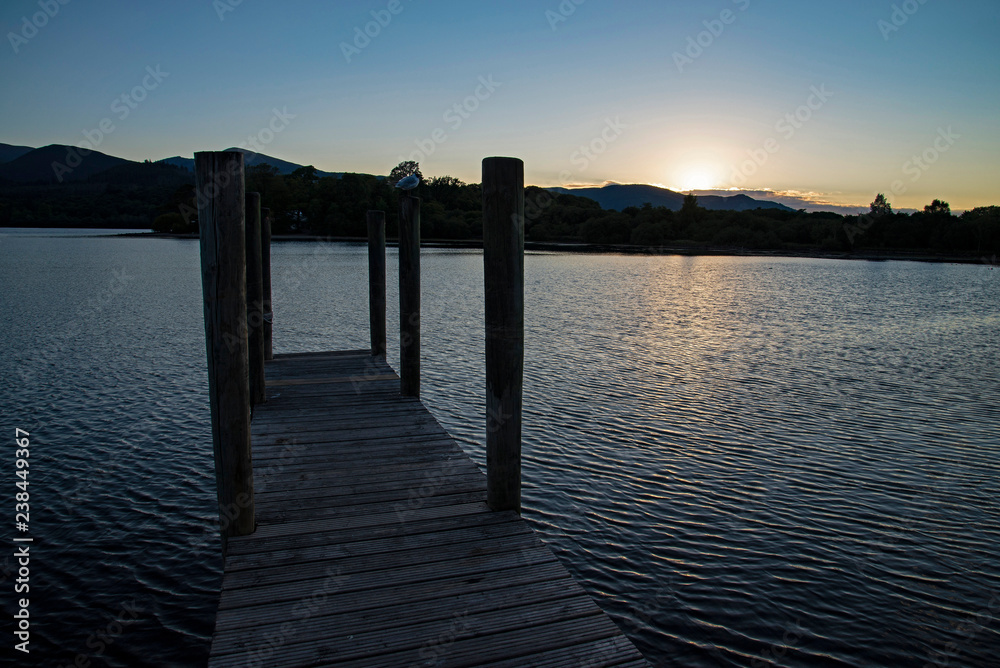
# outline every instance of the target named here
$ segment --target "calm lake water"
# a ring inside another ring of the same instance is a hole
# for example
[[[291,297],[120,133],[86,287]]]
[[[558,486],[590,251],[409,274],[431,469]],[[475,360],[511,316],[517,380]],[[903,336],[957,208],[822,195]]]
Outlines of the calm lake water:
[[[989,266],[764,258],[598,256],[530,254],[526,259],[526,321],[524,514],[569,569],[656,666],[995,666],[1000,644],[1000,271]],[[14,494],[14,429],[31,431],[30,505],[30,564],[31,665],[68,666],[80,655],[99,665],[204,665],[221,579],[197,241],[83,236],[8,230],[0,232],[2,414],[9,496]],[[475,252],[425,250],[423,257],[423,401],[480,465],[484,464],[482,255]],[[367,347],[367,250],[358,244],[274,244],[275,352]],[[0,561],[6,629],[11,630],[15,559]],[[4,554],[13,554],[13,498],[4,531]],[[394,251],[389,252],[389,304],[396,304]],[[399,358],[390,307],[390,363]]]

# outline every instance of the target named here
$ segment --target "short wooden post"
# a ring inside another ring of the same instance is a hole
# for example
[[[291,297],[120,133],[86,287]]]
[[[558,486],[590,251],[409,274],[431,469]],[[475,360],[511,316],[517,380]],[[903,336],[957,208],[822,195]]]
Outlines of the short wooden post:
[[[420,199],[401,192],[400,201],[399,234],[399,272],[400,326],[400,363],[401,395],[419,398],[420,390]]]
[[[520,510],[521,484],[521,440],[524,339],[523,335],[524,309],[523,287],[524,281],[524,167],[521,159],[495,157],[484,159],[482,176],[485,297],[487,435],[486,439],[487,483],[487,502],[493,510]]]
[[[373,356],[382,360],[386,359],[387,337],[386,314],[386,263],[385,240],[385,213],[381,211],[367,211],[369,270],[369,296],[371,351]]]
[[[251,403],[257,405],[266,401],[264,366],[265,347],[263,329],[264,304],[262,275],[261,198],[260,193],[246,193],[245,237],[246,244],[247,315],[249,359],[249,380]]]
[[[271,213],[269,208],[262,208],[261,243],[262,259],[263,322],[264,360],[273,360],[272,330],[273,322],[271,278]]]
[[[246,328],[246,265],[244,224],[245,206],[243,153],[237,152],[200,152],[195,154],[197,195],[199,206],[200,238],[210,401],[220,522],[224,554],[229,536],[247,535],[253,532],[255,523],[250,437],[250,402],[248,376],[248,344]]]

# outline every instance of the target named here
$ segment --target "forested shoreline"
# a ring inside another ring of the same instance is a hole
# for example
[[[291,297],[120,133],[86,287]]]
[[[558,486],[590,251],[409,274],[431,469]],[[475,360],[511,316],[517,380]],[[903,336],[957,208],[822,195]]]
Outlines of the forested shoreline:
[[[980,207],[955,216],[946,202],[934,200],[921,211],[910,214],[894,212],[883,194],[875,198],[867,214],[847,217],[836,213],[758,209],[746,211],[710,211],[698,205],[697,197],[688,196],[679,210],[648,204],[607,211],[590,199],[529,186],[525,192],[525,239],[532,242],[581,244],[656,250],[662,248],[834,253],[895,252],[991,257],[1000,252],[1000,206]],[[151,230],[162,233],[187,234],[197,233],[197,208],[193,175],[185,170],[157,163],[66,185],[4,185],[0,190],[0,227],[98,227]],[[386,211],[388,237],[396,236],[398,191],[392,185],[404,173],[419,173],[418,165],[401,163],[388,178],[348,173],[339,178],[318,175],[314,167],[304,167],[284,176],[268,165],[253,165],[246,170],[246,190],[260,192],[265,205],[272,211],[273,234],[362,239],[366,234],[366,212],[372,208]],[[413,194],[421,198],[421,233],[424,239],[447,241],[473,241],[481,239],[481,186],[445,176],[424,179]]]

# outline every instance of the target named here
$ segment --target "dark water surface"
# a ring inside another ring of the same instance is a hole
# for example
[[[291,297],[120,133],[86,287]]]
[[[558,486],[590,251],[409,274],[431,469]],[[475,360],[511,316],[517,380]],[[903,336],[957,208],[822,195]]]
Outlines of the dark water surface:
[[[992,666],[1000,652],[1000,363],[1000,273],[990,267],[801,259],[590,256],[533,254],[526,258],[526,322],[524,514],[583,585],[657,666],[926,666]],[[59,236],[7,231],[0,236],[2,412],[10,497],[4,554],[13,554],[14,428],[31,431],[30,521],[31,553],[31,665],[70,665],[79,654],[98,665],[202,665],[206,660],[220,578],[197,241]],[[424,250],[423,262],[423,400],[482,467],[484,435],[481,253]],[[366,249],[346,244],[279,243],[273,247],[276,352],[367,347]],[[6,628],[13,629],[14,559],[0,562]],[[389,254],[389,304],[396,304],[394,253]],[[397,363],[396,322],[390,311],[390,363]]]

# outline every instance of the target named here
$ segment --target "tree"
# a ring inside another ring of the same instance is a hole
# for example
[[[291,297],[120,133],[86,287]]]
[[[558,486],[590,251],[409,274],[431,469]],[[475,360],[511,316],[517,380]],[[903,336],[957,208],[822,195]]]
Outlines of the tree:
[[[318,180],[319,176],[315,167],[311,165],[298,168],[291,173],[292,177],[298,178],[308,182],[314,182]]]
[[[950,210],[950,206],[948,203],[941,200],[935,199],[931,204],[924,207],[924,213],[934,215],[934,214],[949,215],[951,214]]]
[[[688,194],[684,198],[681,210],[682,213],[688,214],[692,214],[696,212],[698,208],[698,199],[696,195]]]
[[[393,186],[400,180],[411,175],[415,175],[423,182],[424,178],[420,171],[418,162],[412,161],[403,161],[393,168],[388,179]]]
[[[874,216],[880,216],[888,214],[892,214],[892,208],[890,204],[883,193],[878,193],[875,199],[870,206],[870,213]]]
[[[701,222],[705,218],[706,210],[698,205],[698,199],[696,195],[689,194],[684,197],[683,203],[678,215],[679,218],[684,225],[690,225]]]

